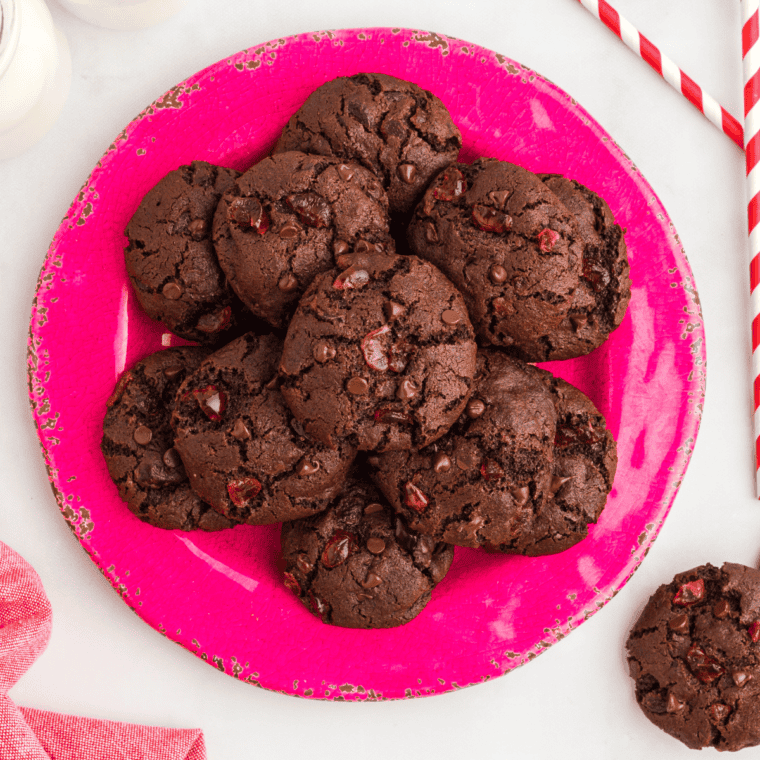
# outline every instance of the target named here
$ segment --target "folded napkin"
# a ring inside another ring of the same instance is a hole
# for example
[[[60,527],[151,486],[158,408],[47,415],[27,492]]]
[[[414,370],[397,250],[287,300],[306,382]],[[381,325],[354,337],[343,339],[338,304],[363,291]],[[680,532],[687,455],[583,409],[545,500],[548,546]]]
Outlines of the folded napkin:
[[[39,577],[28,563],[4,543],[0,542],[0,759],[5,760],[206,760],[206,754],[202,732],[198,729],[168,729],[85,718],[16,706],[6,694],[44,649],[49,640],[52,623],[52,611]]]

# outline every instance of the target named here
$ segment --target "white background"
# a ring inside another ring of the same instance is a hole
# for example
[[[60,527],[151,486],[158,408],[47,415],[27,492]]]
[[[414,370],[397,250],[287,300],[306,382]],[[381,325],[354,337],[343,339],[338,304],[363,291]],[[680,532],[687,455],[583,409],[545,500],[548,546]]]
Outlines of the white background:
[[[310,1],[195,0],[165,24],[137,32],[116,32],[87,25],[48,0],[55,22],[70,42],[73,70],[71,93],[58,122],[40,143],[19,158],[0,162],[0,535],[39,572],[55,613],[50,646],[10,693],[17,704],[113,720],[203,730],[210,759],[388,757],[600,758],[687,757],[694,753],[650,724],[636,706],[623,652],[628,630],[655,587],[694,565],[730,561],[756,566],[760,557],[760,504],[754,498],[748,278],[743,153],[574,0],[472,0],[467,4],[445,0]],[[707,336],[708,373],[706,406],[692,462],[668,519],[639,571],[606,608],[533,662],[501,678],[454,693],[424,699],[362,704],[313,702],[261,690],[225,676],[152,630],[127,608],[69,532],[49,487],[27,401],[25,362],[27,330],[37,275],[56,227],[90,171],[121,129],[151,101],[191,74],[239,50],[275,38],[319,29],[394,26],[433,30],[496,50],[536,70],[576,98],[629,154],[661,199],[683,242],[701,297]],[[616,8],[737,117],[741,116],[740,2],[709,0],[615,0]],[[742,758],[760,758],[759,747],[742,751]]]

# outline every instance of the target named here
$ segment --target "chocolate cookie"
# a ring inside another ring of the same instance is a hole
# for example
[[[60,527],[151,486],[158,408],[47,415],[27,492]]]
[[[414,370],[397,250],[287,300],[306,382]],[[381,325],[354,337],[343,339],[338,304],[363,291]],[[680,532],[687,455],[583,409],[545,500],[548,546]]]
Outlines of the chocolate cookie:
[[[208,354],[208,350],[194,347],[177,347],[163,350],[148,356],[122,375],[108,403],[101,446],[110,475],[118,488],[119,494],[133,513],[143,521],[160,528],[188,530],[202,529],[211,531],[232,527],[233,523],[213,510],[191,490],[182,462],[173,444],[173,433],[170,422],[176,391],[187,374],[195,370]]]
[[[185,465],[193,489],[219,512],[233,519],[251,524],[266,524],[307,516],[325,508],[328,500],[340,490],[355,456],[355,450],[345,441],[331,450],[310,439],[288,411],[276,386],[276,371],[282,345],[281,340],[273,335],[259,336],[249,332],[211,355],[179,388],[173,419],[176,436],[175,445]]]
[[[475,547],[488,543],[511,545],[544,504],[552,482],[554,445],[557,426],[557,414],[551,393],[544,382],[542,371],[493,349],[481,349],[478,354],[478,368],[472,395],[459,419],[447,434],[421,450],[394,451],[370,458],[374,478],[391,503],[412,528],[452,544]]]
[[[583,248],[574,217],[554,193],[534,174],[516,165],[491,159],[479,159],[471,165],[453,164],[436,177],[415,211],[408,232],[410,245],[413,252],[437,265],[463,293],[479,340],[501,346],[510,354],[526,361],[544,360],[553,334],[568,315],[581,274]]]
[[[284,582],[318,618],[326,623],[349,628],[386,628],[404,624],[417,616],[430,600],[433,587],[446,575],[453,558],[453,548],[410,530],[385,502],[373,485],[354,479],[347,484],[345,491],[324,513],[283,525],[281,539],[285,568]]]
[[[597,522],[606,504],[607,497],[612,487],[617,465],[616,443],[602,415],[588,397],[569,383],[543,370],[538,370],[551,394],[557,411],[557,426],[554,442],[552,475],[546,497],[520,534],[512,540],[493,547],[503,552],[537,556],[561,552],[583,540],[588,534],[588,525]]]
[[[558,175],[539,175],[542,180],[575,216],[580,238],[583,244],[582,273],[568,313],[554,332],[548,336],[543,360],[558,360],[571,358],[586,354],[603,343],[612,331],[621,324],[631,297],[631,288],[627,250],[622,229],[615,222],[609,206],[599,195],[577,182]]]
[[[233,186],[240,172],[197,161],[170,172],[146,195],[127,226],[126,233],[129,243],[125,251],[127,271],[140,304],[150,317],[164,323],[170,331],[186,339],[208,344],[218,342],[232,334],[240,321],[245,322],[246,316],[242,305],[228,285],[225,276],[219,266],[211,241],[212,222],[217,203],[222,194]]]
[[[274,153],[292,150],[335,156],[360,163],[380,177],[389,197],[391,211],[404,213],[411,210],[434,175],[457,158],[462,145],[461,135],[441,101],[430,92],[412,83],[383,74],[363,73],[330,81],[316,90],[288,122],[275,148]]]
[[[285,327],[301,295],[316,275],[335,266],[334,256],[353,251],[380,250],[394,251],[394,241],[390,235],[387,197],[376,177],[361,166],[330,157],[310,156],[297,152],[289,152],[266,158],[246,172],[221,199],[214,220],[213,238],[220,263],[235,291],[250,310],[276,327]]]
[[[309,434],[331,447],[346,441],[362,450],[380,451],[424,446],[444,434],[457,418],[467,400],[475,370],[476,348],[473,332],[462,297],[436,267],[413,256],[356,255],[344,271],[335,270],[318,276],[304,295],[287,331],[280,368],[283,397]]]
[[[677,575],[670,584],[660,586],[648,602],[631,632],[627,644],[630,675],[636,681],[636,699],[645,715],[656,725],[691,748],[715,747],[719,751],[733,751],[760,744],[760,583],[760,570],[726,562],[720,569],[708,564]]]

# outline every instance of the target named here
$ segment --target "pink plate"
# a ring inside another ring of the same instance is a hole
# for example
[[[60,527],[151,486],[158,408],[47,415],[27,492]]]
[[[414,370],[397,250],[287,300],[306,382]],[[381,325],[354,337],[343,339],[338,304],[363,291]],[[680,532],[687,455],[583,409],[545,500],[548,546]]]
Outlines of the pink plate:
[[[530,70],[498,54],[452,38],[406,29],[367,29],[317,33],[273,41],[242,52],[197,73],[147,107],[115,140],[85,183],[56,234],[41,273],[31,320],[28,361],[31,403],[56,500],[72,531],[120,595],[149,625],[232,677],[293,695],[335,699],[390,699],[439,693],[492,678],[530,660],[577,627],[613,597],[639,565],[663,523],[684,474],[698,430],[704,392],[704,332],[697,293],[679,238],[652,189],[619,147],[571,97]],[[277,570],[278,527],[243,526],[213,534],[162,531],[142,523],[125,508],[109,478],[99,447],[105,404],[122,369],[173,340],[139,310],[125,275],[123,229],[148,189],[170,170],[197,158],[242,170],[267,153],[288,118],[316,87],[334,77],[375,70],[411,80],[441,97],[465,137],[461,160],[491,156],[521,164],[531,170],[566,174],[603,195],[626,232],[634,291],[628,315],[608,342],[586,358],[545,365],[584,390],[604,413],[618,442],[620,464],[606,510],[586,540],[561,555],[532,559],[459,549],[451,570],[419,618],[395,630],[357,631],[324,626],[303,607],[283,584]]]

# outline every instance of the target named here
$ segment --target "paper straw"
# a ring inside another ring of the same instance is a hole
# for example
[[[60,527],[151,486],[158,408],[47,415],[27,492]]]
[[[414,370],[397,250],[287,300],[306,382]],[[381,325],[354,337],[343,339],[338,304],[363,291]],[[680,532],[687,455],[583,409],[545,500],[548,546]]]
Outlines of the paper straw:
[[[747,137],[745,154],[747,183],[750,285],[752,318],[752,362],[756,479],[756,495],[760,498],[760,354],[758,348],[760,341],[760,248],[760,161],[760,48],[758,24],[760,0],[742,0],[742,42],[745,133]]]
[[[682,94],[712,122],[736,143],[740,148],[744,148],[744,139],[742,125],[710,95],[704,92],[700,86],[683,72],[674,62],[661,53],[658,48],[604,0],[577,0],[589,11],[600,20],[634,52],[645,61],[676,90]]]

